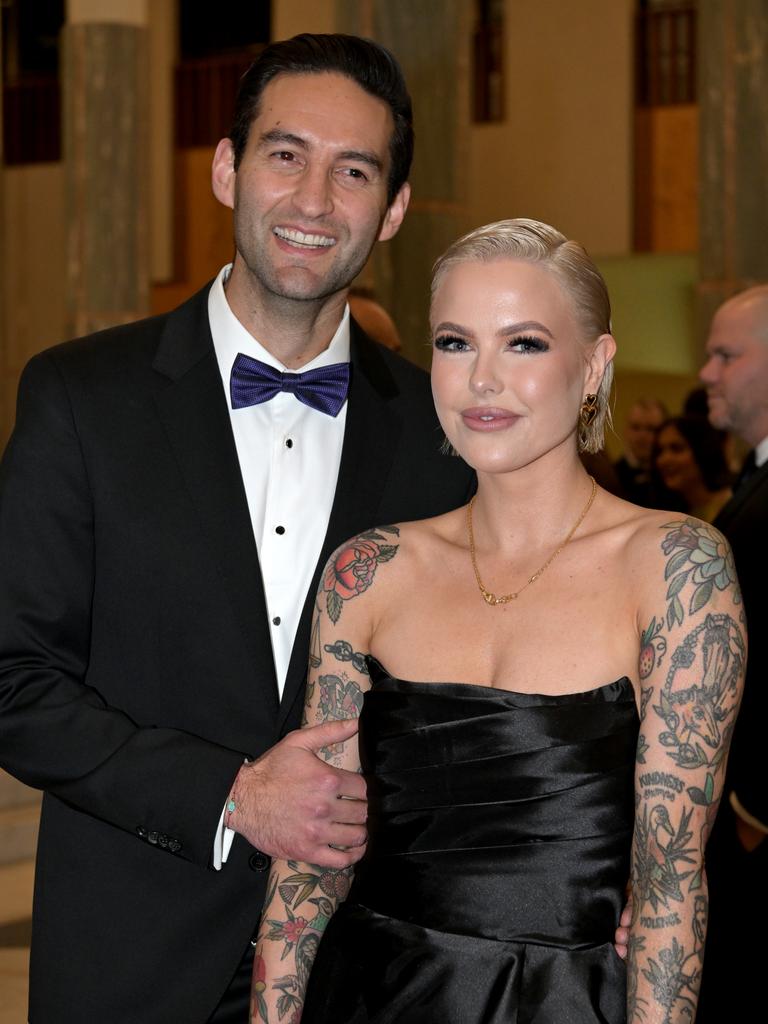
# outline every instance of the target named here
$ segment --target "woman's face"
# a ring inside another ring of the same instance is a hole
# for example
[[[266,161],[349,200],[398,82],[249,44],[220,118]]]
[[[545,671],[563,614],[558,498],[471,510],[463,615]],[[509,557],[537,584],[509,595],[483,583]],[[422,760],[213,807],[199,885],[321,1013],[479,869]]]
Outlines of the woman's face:
[[[702,476],[690,446],[687,441],[675,426],[669,425],[662,428],[656,441],[656,467],[666,488],[678,492],[686,492],[692,487],[701,486]]]
[[[432,363],[432,389],[438,416],[449,441],[464,459],[478,471],[501,472],[519,468],[556,449],[575,451],[578,414],[585,394],[597,391],[606,360],[613,354],[613,339],[605,334],[591,350],[584,344],[571,300],[553,273],[537,264],[510,258],[486,262],[463,262],[448,268],[440,279],[431,307]]]

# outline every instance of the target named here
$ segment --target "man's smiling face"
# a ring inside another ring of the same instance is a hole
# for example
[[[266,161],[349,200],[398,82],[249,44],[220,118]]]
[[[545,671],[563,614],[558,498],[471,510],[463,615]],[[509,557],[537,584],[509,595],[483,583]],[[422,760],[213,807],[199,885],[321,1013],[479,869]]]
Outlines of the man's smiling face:
[[[246,275],[254,295],[301,301],[322,300],[344,290],[363,267],[377,238],[387,239],[396,233],[408,202],[406,186],[387,209],[387,181],[393,118],[386,103],[362,90],[354,81],[338,73],[280,74],[267,85],[260,99],[259,112],[251,126],[247,146],[237,170],[217,176],[217,162],[231,164],[231,145],[221,142],[214,165],[214,187],[220,200],[233,207],[237,253],[234,273]]]

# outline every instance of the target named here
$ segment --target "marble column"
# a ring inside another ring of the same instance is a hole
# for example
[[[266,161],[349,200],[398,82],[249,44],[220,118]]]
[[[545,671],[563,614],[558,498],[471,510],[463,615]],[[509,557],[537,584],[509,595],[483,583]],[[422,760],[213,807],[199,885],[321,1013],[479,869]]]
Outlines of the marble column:
[[[404,354],[424,366],[429,365],[428,330],[429,269],[436,258],[467,226],[467,160],[469,128],[469,50],[471,6],[462,0],[415,0],[393,3],[388,0],[337,0],[337,30],[372,37],[392,51],[402,65],[414,105],[416,141],[416,153],[410,180],[413,190],[409,212],[396,238],[376,248],[369,273],[381,303],[390,311],[402,336]]]
[[[67,230],[68,332],[78,335],[137,318],[148,313],[150,272],[148,219],[149,199],[149,49],[146,0],[109,0],[95,4],[92,0],[70,0],[63,36],[63,125]]]
[[[700,110],[700,273],[698,306],[700,335],[704,337],[715,308],[729,296],[759,282],[768,282],[768,58],[768,4],[763,0],[709,0],[698,5],[698,90]]]

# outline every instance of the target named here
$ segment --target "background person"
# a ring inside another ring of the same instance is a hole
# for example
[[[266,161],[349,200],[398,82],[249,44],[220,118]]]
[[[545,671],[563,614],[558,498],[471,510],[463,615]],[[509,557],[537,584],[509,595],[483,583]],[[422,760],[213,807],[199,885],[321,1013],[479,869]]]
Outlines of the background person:
[[[395,352],[401,352],[402,344],[398,330],[391,316],[378,301],[373,290],[362,286],[354,286],[350,290],[348,299],[351,313],[369,337]]]
[[[640,397],[632,404],[625,426],[624,435],[624,453],[616,462],[614,466],[625,497],[631,502],[647,507],[656,507],[651,476],[651,458],[655,432],[659,426],[668,415],[666,408],[662,402],[656,398]]]
[[[712,898],[711,928],[706,950],[705,979],[697,1024],[720,1024],[725,1020],[750,1020],[764,1003],[765,946],[760,925],[768,910],[768,790],[765,761],[765,723],[768,713],[768,641],[765,624],[768,607],[765,586],[765,530],[768,519],[768,284],[743,291],[723,304],[713,318],[706,346],[707,360],[699,375],[707,390],[710,422],[718,430],[728,430],[743,440],[750,448],[740,481],[735,484],[733,496],[714,522],[731,543],[750,633],[750,645],[742,711],[736,724],[726,779],[726,792],[707,852]]]
[[[652,463],[654,471],[664,489],[682,498],[683,506],[681,510],[692,516],[711,523],[732,494],[730,485],[731,477],[725,458],[722,432],[715,430],[704,417],[693,416],[667,418],[658,429],[653,446]]]

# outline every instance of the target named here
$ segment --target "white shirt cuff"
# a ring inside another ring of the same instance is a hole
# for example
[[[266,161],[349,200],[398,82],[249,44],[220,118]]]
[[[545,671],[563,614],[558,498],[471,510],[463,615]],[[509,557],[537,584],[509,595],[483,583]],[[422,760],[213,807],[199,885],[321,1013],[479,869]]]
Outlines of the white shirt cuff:
[[[234,830],[224,826],[224,816],[226,809],[226,804],[221,813],[214,839],[213,850],[213,866],[215,870],[219,871],[228,858],[234,838],[235,834]]]
[[[745,810],[734,791],[731,791],[729,798],[731,806],[736,814],[745,822],[768,836],[768,827],[758,819]]]

